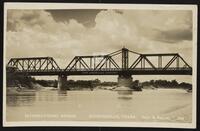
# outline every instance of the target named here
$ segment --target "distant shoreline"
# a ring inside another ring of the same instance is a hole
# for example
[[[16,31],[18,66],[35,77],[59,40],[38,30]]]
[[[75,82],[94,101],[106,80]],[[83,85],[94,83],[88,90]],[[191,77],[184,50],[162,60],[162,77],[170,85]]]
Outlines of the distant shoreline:
[[[48,87],[52,87],[57,88],[58,82],[57,80],[38,80],[33,77],[29,76],[17,75],[7,75],[6,81],[6,85],[8,85],[8,87],[12,87],[14,86],[18,87],[19,85],[28,89],[35,89]],[[188,90],[192,90],[192,84],[184,82],[182,82],[180,83],[175,80],[167,81],[169,80],[151,80],[143,82],[140,82],[139,80],[135,80],[130,84],[130,88],[135,89],[138,87],[142,89],[149,88],[155,89],[160,88],[178,88],[176,89],[180,88]],[[98,79],[93,79],[95,80],[67,80],[66,85],[67,88],[71,88],[71,90],[77,90],[81,90],[85,88],[91,89],[91,90],[98,87],[101,87],[106,88],[104,87],[114,88],[118,87],[118,83],[116,82],[109,82],[103,81],[103,82]]]

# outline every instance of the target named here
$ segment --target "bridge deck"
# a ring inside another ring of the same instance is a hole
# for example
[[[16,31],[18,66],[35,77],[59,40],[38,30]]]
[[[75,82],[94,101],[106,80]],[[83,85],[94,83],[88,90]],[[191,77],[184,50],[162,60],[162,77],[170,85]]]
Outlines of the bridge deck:
[[[95,70],[77,69],[67,70],[61,69],[43,70],[19,70],[15,72],[19,74],[24,74],[36,76],[47,75],[117,75],[127,73],[125,74],[138,75],[192,75],[192,69],[184,68],[169,68],[164,70],[163,68],[157,69],[147,68],[143,69],[139,68],[131,69],[126,69],[126,70],[119,68],[120,69],[114,68],[110,68],[112,69],[105,69]]]

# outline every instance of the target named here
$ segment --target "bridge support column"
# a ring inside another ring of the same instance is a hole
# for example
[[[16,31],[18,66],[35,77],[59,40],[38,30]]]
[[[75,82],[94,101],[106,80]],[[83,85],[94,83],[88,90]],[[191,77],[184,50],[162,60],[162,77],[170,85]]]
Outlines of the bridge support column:
[[[132,79],[133,79],[131,75],[119,75],[118,78],[118,85],[121,86],[131,87],[132,85]]]
[[[68,89],[67,84],[67,76],[65,75],[59,75],[58,78],[58,89],[61,90],[67,90]]]

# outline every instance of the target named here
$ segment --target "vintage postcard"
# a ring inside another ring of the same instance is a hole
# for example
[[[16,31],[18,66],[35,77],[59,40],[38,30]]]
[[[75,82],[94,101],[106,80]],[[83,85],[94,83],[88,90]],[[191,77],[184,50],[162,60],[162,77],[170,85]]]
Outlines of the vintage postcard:
[[[155,5],[141,4],[137,5],[131,4],[78,4],[44,3],[5,3],[4,16],[4,70],[3,105],[3,125],[8,127],[13,126],[87,126],[110,127],[154,127],[177,128],[196,128],[196,109],[197,43],[197,6],[193,5]]]

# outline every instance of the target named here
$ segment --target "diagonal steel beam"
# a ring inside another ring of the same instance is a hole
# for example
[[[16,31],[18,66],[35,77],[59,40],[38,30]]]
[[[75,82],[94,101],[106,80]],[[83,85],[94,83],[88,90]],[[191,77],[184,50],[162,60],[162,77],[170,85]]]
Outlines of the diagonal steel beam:
[[[57,63],[53,58],[50,59],[54,62],[52,63],[56,65],[56,69],[59,69],[60,71],[60,68]]]
[[[77,58],[76,55],[67,66],[64,71],[66,71],[70,66]]]
[[[74,68],[79,60],[78,56],[77,58],[76,56],[74,60],[75,62],[71,68],[70,67],[69,71]]]
[[[110,58],[107,57],[104,62],[100,67],[98,70],[100,70],[105,64],[108,60]]]
[[[94,70],[96,70],[101,64],[105,59],[105,56],[99,63],[95,68],[94,66]]]
[[[109,57],[110,62],[117,68],[120,68],[118,64],[111,58],[113,57]]]
[[[168,68],[169,68],[170,65],[174,62],[177,57],[177,55],[175,55],[166,65],[163,69],[164,70]]]
[[[134,69],[139,63],[142,59],[143,56],[141,54],[134,62],[130,67],[129,69],[133,68]]]
[[[150,61],[145,55],[144,58],[156,71],[157,69]]]
[[[181,57],[178,53],[178,57],[181,58],[181,59],[185,64],[186,65],[190,68],[193,68]]]
[[[41,65],[38,70],[39,72],[41,70],[43,65],[45,64],[46,60],[47,59],[44,59],[42,64]]]
[[[82,64],[84,68],[89,70],[89,67],[81,57],[79,60],[81,64],[81,66]]]
[[[24,69],[23,65],[19,62],[18,61],[19,64],[22,68],[23,71]]]

